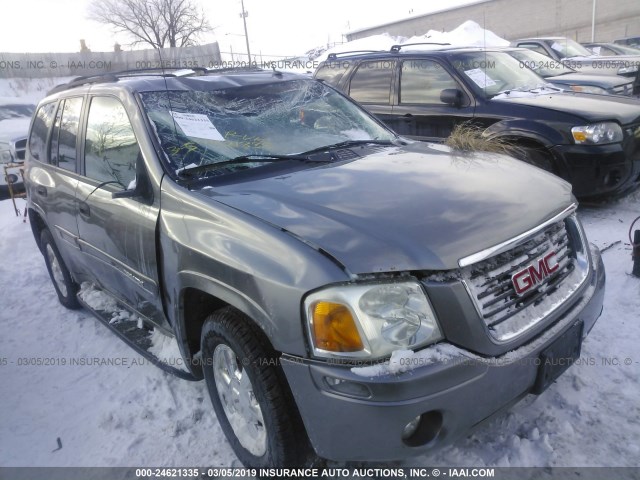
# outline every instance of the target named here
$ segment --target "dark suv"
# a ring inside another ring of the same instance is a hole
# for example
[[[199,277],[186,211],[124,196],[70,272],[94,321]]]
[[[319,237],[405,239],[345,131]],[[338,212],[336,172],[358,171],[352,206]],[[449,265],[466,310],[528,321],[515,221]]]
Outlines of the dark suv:
[[[31,126],[27,152],[26,178],[31,226],[61,303],[70,308],[84,306],[129,344],[163,368],[190,380],[205,379],[220,425],[241,461],[249,467],[297,466],[318,456],[338,460],[387,460],[404,458],[451,441],[528,393],[541,393],[579,356],[581,343],[602,311],[605,274],[598,250],[590,247],[575,212],[577,206],[569,185],[559,178],[505,156],[454,152],[443,146],[402,140],[338,90],[310,78],[270,71],[202,72],[183,74],[122,73],[78,80],[58,88],[40,103]],[[164,364],[153,346],[157,335],[169,336],[181,353],[180,361]]]
[[[356,100],[400,135],[420,140],[443,142],[457,124],[470,121],[484,130],[485,136],[506,139],[517,146],[522,159],[554,173],[571,182],[578,198],[623,192],[640,184],[640,101],[609,95],[593,95],[565,92],[547,85],[545,80],[504,51],[416,45],[394,46],[389,52],[379,52],[332,55],[318,67],[314,76],[336,87]]]

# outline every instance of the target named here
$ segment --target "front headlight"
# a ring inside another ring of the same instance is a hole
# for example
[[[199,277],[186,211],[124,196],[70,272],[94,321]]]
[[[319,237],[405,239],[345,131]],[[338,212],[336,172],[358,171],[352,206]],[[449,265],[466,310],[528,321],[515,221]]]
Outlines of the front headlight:
[[[316,356],[331,358],[355,358],[378,359],[389,355],[396,349],[415,349],[441,340],[443,337],[426,295],[417,281],[394,282],[360,285],[348,285],[331,287],[311,294],[305,299],[304,306],[307,319],[310,339]]]
[[[623,75],[637,72],[638,70],[638,64],[633,64],[635,65],[631,65],[620,68],[617,73],[619,75]]]
[[[572,128],[571,131],[576,144],[607,144],[619,142],[623,140],[623,135],[622,128],[616,122],[605,122],[584,126],[577,126]]]
[[[573,91],[582,93],[595,94],[600,94],[602,95],[610,93],[608,91],[600,87],[595,86],[571,85],[570,88]]]
[[[13,161],[13,157],[10,150],[9,145],[3,142],[1,143],[0,144],[0,163],[10,163]]]

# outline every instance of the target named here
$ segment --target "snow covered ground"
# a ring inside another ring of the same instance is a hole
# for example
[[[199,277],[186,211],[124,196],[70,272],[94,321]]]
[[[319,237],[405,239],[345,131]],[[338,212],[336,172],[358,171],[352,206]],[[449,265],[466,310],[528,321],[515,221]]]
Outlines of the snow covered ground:
[[[0,96],[5,97],[17,97],[22,101],[37,104],[41,99],[45,97],[47,92],[57,85],[68,82],[77,77],[71,76],[72,77],[32,78],[0,78]]]
[[[218,425],[203,382],[197,383],[181,380],[166,373],[144,360],[86,311],[68,311],[59,304],[28,225],[13,214],[11,201],[0,201],[0,286],[2,305],[0,312],[0,466],[239,466]],[[640,334],[640,279],[628,275],[632,268],[627,233],[631,220],[640,213],[640,193],[603,206],[580,209],[590,241],[602,248],[610,246],[603,254],[608,276],[605,311],[583,346],[582,363],[571,368],[540,397],[528,397],[505,415],[462,440],[438,452],[408,461],[406,465],[470,466],[640,466],[640,356],[637,345]]]

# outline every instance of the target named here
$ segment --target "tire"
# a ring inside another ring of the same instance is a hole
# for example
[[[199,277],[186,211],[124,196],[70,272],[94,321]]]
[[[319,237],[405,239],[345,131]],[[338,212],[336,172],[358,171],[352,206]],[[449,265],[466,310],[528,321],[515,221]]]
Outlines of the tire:
[[[41,250],[45,259],[45,263],[59,300],[62,305],[69,309],[79,309],[81,306],[76,296],[79,289],[78,284],[74,282],[69,271],[64,262],[56,246],[51,232],[46,228],[41,232],[40,242]]]
[[[521,147],[520,149],[522,153],[519,156],[520,160],[549,172],[556,174],[556,169],[554,165],[553,158],[544,148],[540,147],[539,148],[533,147]]]
[[[201,341],[204,376],[214,409],[224,433],[240,461],[248,468],[294,468],[313,458],[305,430],[283,374],[278,363],[276,354],[258,329],[246,316],[234,309],[228,307],[217,311],[207,318],[203,327]]]

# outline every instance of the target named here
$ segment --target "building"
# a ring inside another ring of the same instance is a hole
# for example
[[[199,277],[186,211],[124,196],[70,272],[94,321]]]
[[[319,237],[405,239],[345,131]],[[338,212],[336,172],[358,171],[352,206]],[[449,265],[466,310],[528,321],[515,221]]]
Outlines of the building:
[[[350,32],[346,36],[349,41],[386,32],[394,36],[411,36],[424,34],[430,30],[449,31],[455,28],[467,20],[472,20],[487,29],[508,40],[534,36],[564,36],[582,42],[591,41],[593,8],[595,2],[595,41],[611,41],[618,38],[640,35],[640,0],[481,0],[471,4],[413,17],[398,21]]]

